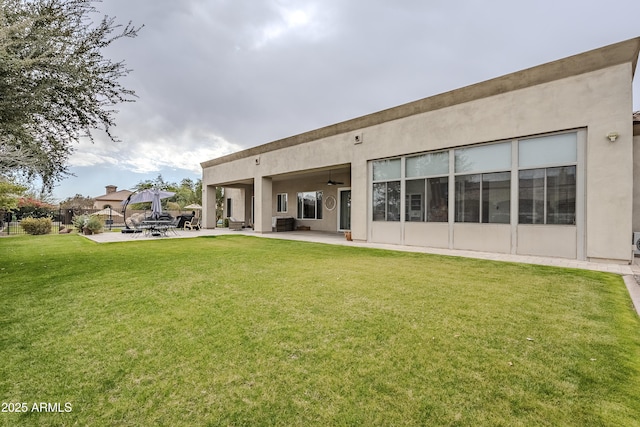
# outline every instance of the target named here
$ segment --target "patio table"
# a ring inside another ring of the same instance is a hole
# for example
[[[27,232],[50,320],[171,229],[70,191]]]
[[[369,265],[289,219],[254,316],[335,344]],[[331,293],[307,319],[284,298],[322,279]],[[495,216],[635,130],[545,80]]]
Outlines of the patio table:
[[[158,236],[166,236],[168,232],[172,225],[172,221],[164,220],[143,220],[142,223],[142,228],[145,235]]]

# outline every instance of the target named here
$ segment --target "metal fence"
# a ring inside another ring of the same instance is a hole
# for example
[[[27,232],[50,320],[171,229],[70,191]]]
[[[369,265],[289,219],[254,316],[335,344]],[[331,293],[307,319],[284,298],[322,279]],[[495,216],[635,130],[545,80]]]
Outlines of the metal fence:
[[[60,209],[50,212],[47,216],[52,219],[52,233],[58,233],[64,227],[68,228],[72,226],[73,218],[78,215],[89,215],[104,211],[99,209]],[[0,235],[5,236],[10,235],[27,234],[20,225],[22,218],[18,217],[15,213],[8,212],[6,213],[0,213]],[[119,211],[113,210],[108,210],[100,216],[104,223],[106,229],[116,228],[124,226],[124,218]]]

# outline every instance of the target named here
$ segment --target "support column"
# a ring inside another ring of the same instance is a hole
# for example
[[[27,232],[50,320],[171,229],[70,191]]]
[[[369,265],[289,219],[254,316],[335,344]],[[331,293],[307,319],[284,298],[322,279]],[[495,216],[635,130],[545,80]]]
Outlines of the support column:
[[[216,210],[217,206],[216,201],[216,187],[208,185],[203,190],[202,199],[203,203],[202,216],[202,224],[203,228],[212,229],[216,228],[216,224],[217,220],[216,215]]]
[[[254,180],[254,186],[255,204],[254,208],[255,212],[255,218],[254,231],[258,233],[270,233],[272,230],[272,206],[273,202],[272,185],[272,179],[269,177],[256,177]]]

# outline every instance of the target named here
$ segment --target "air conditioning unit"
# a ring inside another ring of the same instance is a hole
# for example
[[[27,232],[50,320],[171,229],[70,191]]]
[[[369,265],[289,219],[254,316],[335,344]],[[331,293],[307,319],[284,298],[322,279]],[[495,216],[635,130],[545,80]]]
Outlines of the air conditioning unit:
[[[634,232],[633,235],[633,247],[634,255],[640,255],[640,232]]]

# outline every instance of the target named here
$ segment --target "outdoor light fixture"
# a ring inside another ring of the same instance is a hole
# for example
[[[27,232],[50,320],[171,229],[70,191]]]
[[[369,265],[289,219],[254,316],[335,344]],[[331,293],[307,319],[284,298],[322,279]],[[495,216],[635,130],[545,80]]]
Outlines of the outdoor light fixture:
[[[606,136],[610,141],[611,142],[615,142],[619,135],[617,132],[609,132]]]

